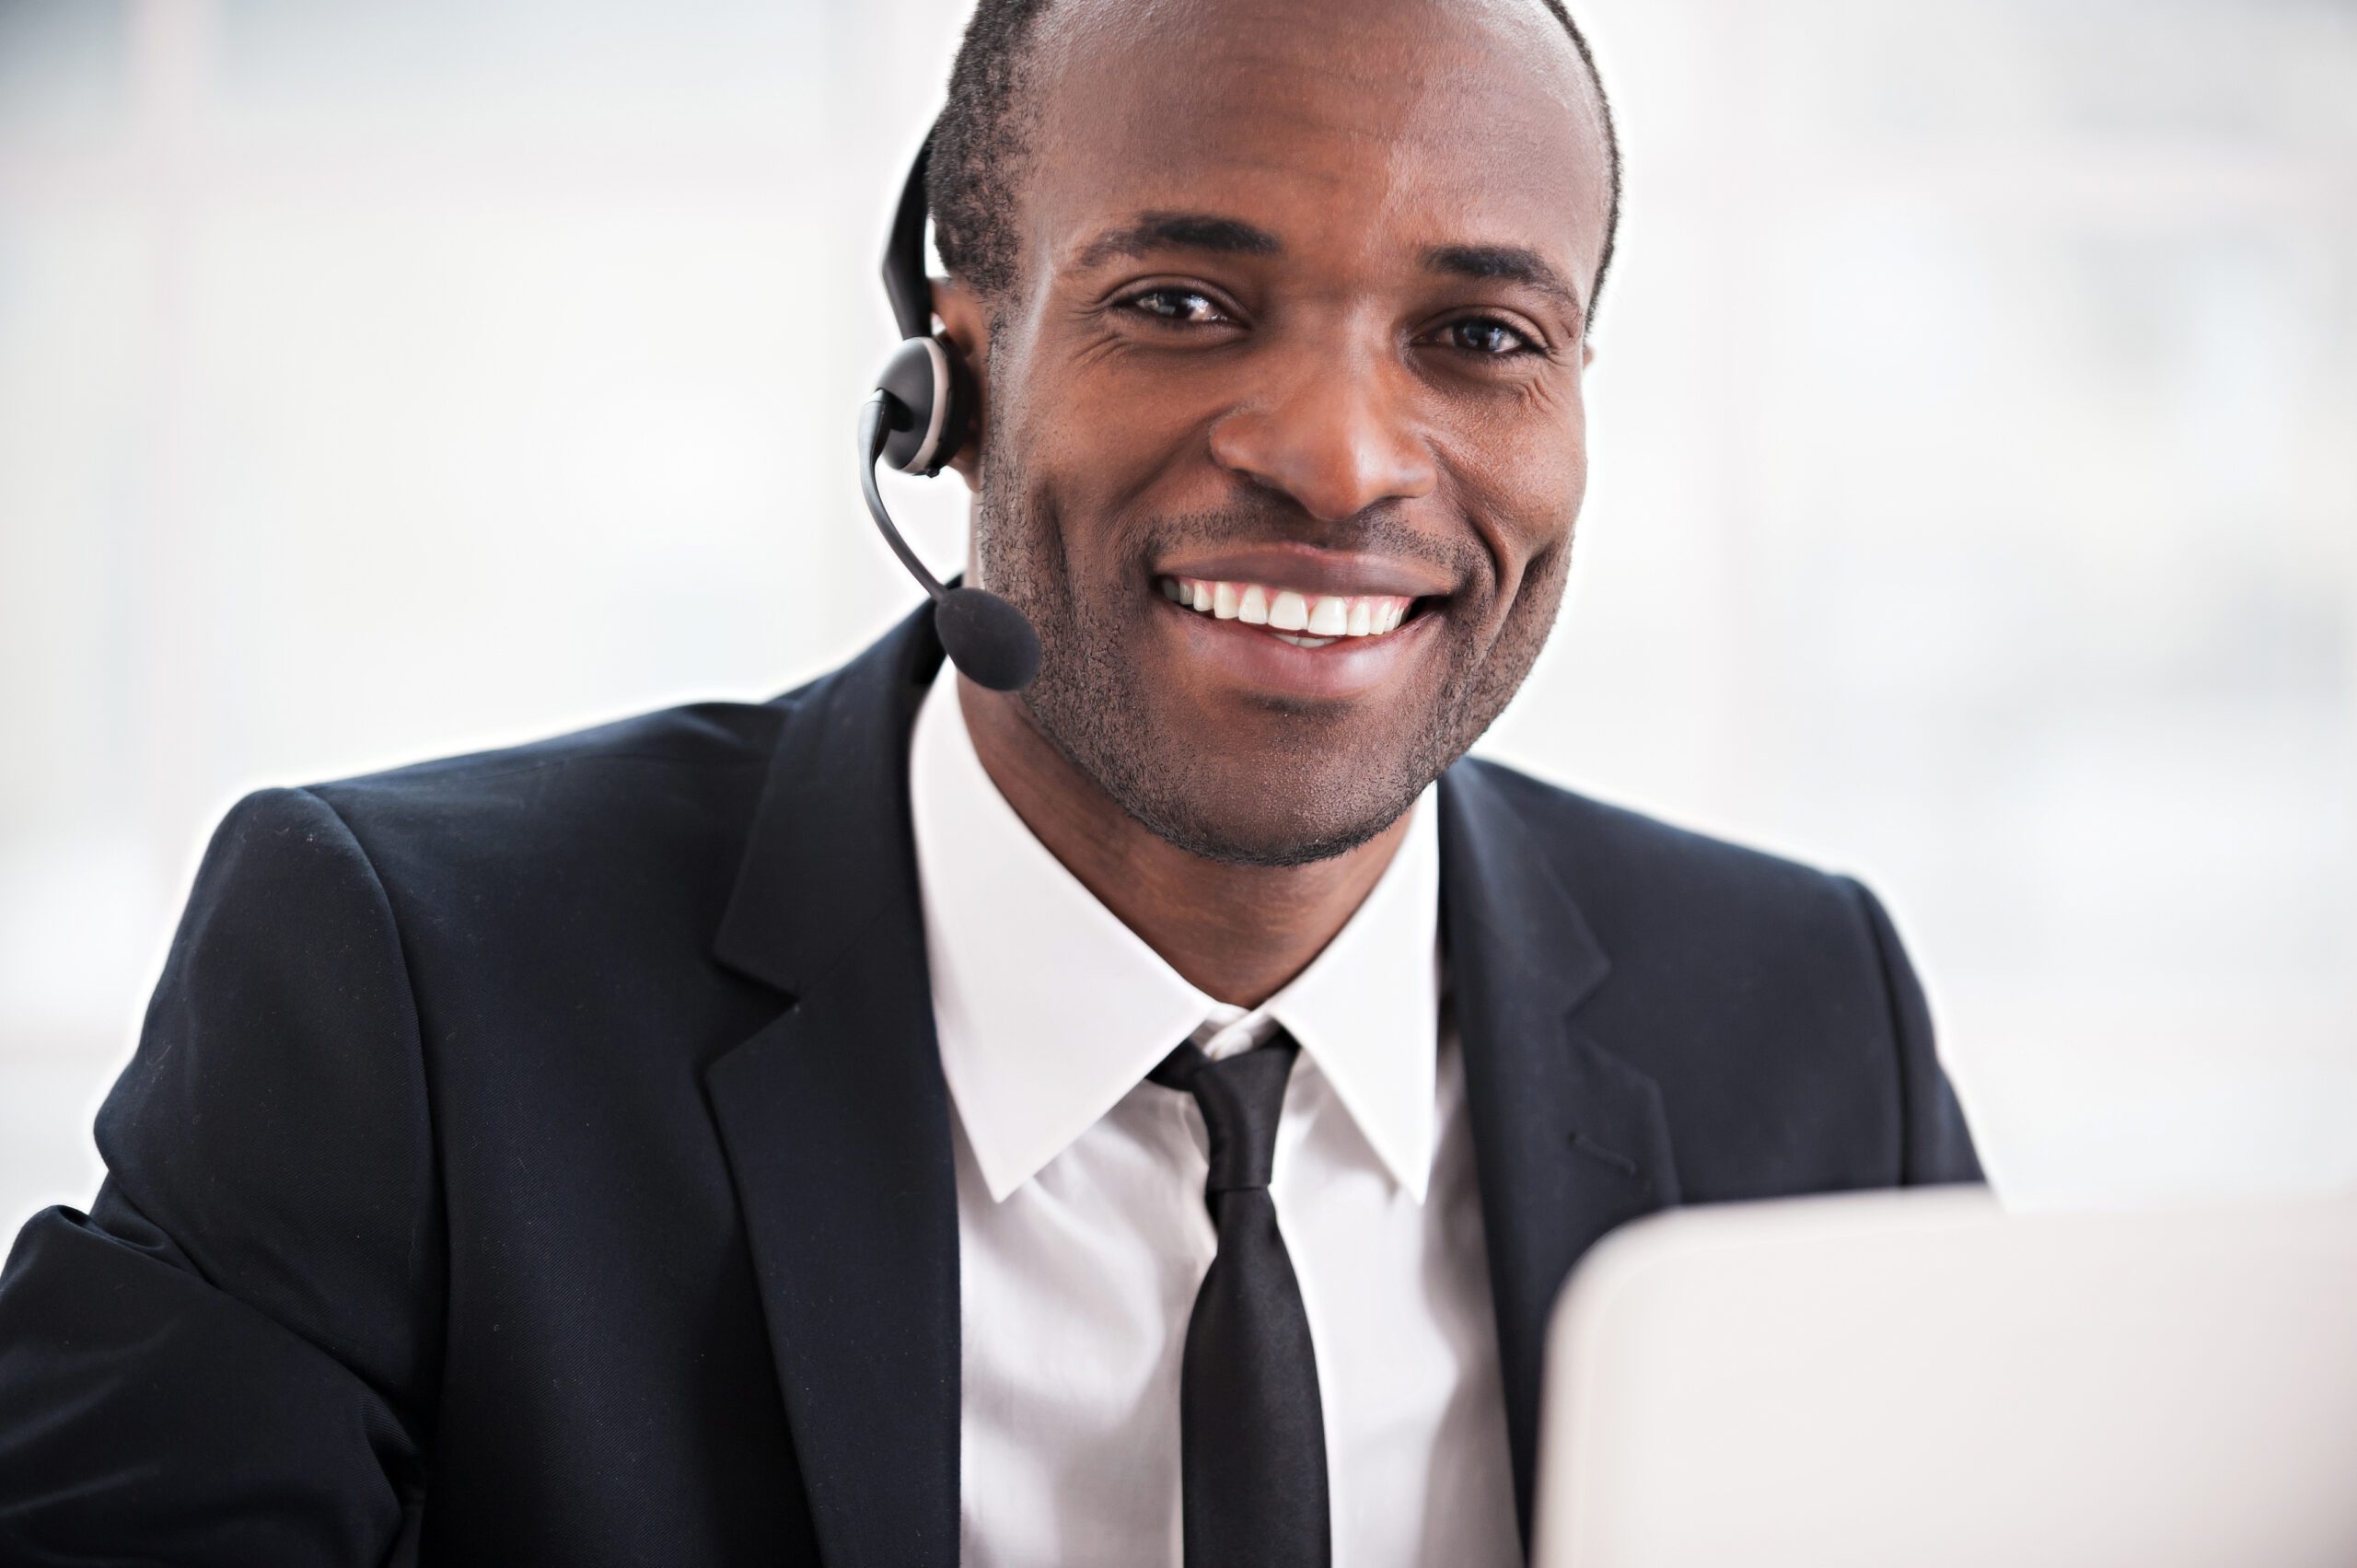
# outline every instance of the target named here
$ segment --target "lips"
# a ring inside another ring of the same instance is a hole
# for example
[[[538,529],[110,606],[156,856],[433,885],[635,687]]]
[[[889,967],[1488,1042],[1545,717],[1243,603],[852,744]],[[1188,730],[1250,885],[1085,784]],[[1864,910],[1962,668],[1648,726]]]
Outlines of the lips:
[[[1169,550],[1149,563],[1145,587],[1169,602],[1149,618],[1176,641],[1163,644],[1203,701],[1221,687],[1245,703],[1356,703],[1399,693],[1422,677],[1460,581],[1445,563],[1418,555],[1338,549],[1283,540],[1223,547]]]
[[[1264,646],[1273,642],[1306,649],[1329,650],[1328,656],[1372,654],[1456,589],[1455,574],[1423,558],[1383,552],[1332,549],[1298,540],[1272,540],[1213,551],[1176,552],[1153,564],[1151,582],[1173,604],[1209,622],[1227,622],[1222,632]]]
[[[1413,598],[1402,595],[1310,593],[1262,582],[1166,575],[1157,580],[1161,590],[1172,602],[1213,619],[1265,627],[1273,634],[1295,646],[1320,647],[1340,640],[1378,638],[1397,630],[1409,612]]]

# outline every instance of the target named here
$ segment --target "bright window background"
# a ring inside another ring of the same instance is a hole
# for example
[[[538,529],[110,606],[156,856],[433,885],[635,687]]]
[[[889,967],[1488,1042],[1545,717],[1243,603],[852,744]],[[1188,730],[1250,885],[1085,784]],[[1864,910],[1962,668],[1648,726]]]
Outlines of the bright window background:
[[[2357,1180],[2357,8],[2347,0],[1589,0],[1584,10],[1623,110],[1631,211],[1589,378],[1595,473],[1564,627],[1486,750],[1605,796],[1866,877],[1891,906],[1917,957],[1993,1177],[2025,1202],[2313,1190]],[[891,339],[873,267],[892,193],[945,75],[962,7],[949,0],[0,0],[0,1235],[40,1202],[86,1202],[99,1177],[88,1118],[124,1060],[204,838],[239,793],[516,740],[684,699],[766,696],[841,660],[912,601],[855,499],[851,410]],[[929,553],[960,553],[960,493],[948,482],[899,493]]]

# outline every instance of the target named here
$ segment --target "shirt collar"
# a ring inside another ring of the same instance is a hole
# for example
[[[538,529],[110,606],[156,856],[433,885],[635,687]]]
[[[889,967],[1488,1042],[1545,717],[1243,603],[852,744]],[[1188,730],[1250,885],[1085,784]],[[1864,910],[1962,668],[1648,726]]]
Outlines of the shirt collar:
[[[964,722],[953,668],[946,662],[920,708],[911,747],[911,804],[936,1028],[946,1080],[993,1200],[1004,1201],[1102,1117],[1180,1041],[1215,1030],[1225,1040],[1283,1026],[1324,1074],[1387,1172],[1420,1204],[1424,1197],[1432,1158],[1438,1019],[1438,840],[1432,789],[1418,800],[1399,850],[1350,922],[1300,975],[1252,1014],[1240,1016],[1194,987],[1105,907],[1031,833],[983,771]]]

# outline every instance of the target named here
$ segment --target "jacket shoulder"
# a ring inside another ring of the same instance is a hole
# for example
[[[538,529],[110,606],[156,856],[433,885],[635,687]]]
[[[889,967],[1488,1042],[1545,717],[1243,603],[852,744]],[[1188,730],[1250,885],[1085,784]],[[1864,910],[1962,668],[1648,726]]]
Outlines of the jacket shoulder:
[[[1844,923],[1854,925],[1857,916],[1852,880],[1804,863],[1680,826],[1538,779],[1501,763],[1474,759],[1468,763],[1482,789],[1519,819],[1528,847],[1542,854],[1590,914],[1624,912],[1632,917],[1655,906],[1691,916],[1698,902],[1736,915],[1748,912],[1773,914],[1780,925],[1808,912],[1840,910]]]
[[[486,923],[525,908],[655,905],[685,896],[701,908],[723,897],[759,801],[772,756],[797,694],[764,703],[702,703],[668,708],[511,746],[435,759],[300,787],[341,820],[403,916]]]
[[[541,811],[602,804],[610,811],[640,791],[671,791],[700,776],[714,777],[761,766],[772,757],[779,732],[799,692],[763,703],[704,702],[654,711],[505,747],[460,753],[302,785],[342,813],[372,818],[409,810],[467,811],[529,798]]]
[[[1904,999],[1919,995],[1908,961],[1870,893],[1854,879],[1662,821],[1487,763],[1478,776],[1493,809],[1506,811],[1526,853],[1540,857],[1573,900],[1609,963],[1608,975],[1575,1016],[1575,1027],[1659,1084],[1689,1202],[1887,1185],[1902,1175],[1908,1056],[1914,1051],[1926,1093],[1933,1086],[1928,1020],[1905,1015]]]
[[[689,770],[726,767],[766,760],[773,747],[780,724],[798,692],[763,703],[705,702],[653,711],[504,747],[451,755],[308,784],[311,792],[349,796],[459,796],[488,787],[490,781],[520,773],[634,763]]]

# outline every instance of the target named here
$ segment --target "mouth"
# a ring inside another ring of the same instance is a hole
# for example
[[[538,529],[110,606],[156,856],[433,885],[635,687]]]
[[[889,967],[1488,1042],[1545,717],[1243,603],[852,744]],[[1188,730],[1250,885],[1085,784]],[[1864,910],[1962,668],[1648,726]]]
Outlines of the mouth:
[[[1165,645],[1199,695],[1232,718],[1237,707],[1271,704],[1298,718],[1308,704],[1334,712],[1364,711],[1364,703],[1404,701],[1434,679],[1435,657],[1459,587],[1457,576],[1436,562],[1405,554],[1330,550],[1291,541],[1266,541],[1153,563],[1145,587],[1167,602],[1151,617],[1175,639]]]
[[[1343,644],[1363,647],[1394,633],[1429,602],[1429,598],[1399,595],[1313,593],[1253,581],[1163,575],[1155,580],[1164,597],[1182,609],[1216,621],[1233,621],[1264,630],[1268,634],[1297,648],[1315,649]]]

